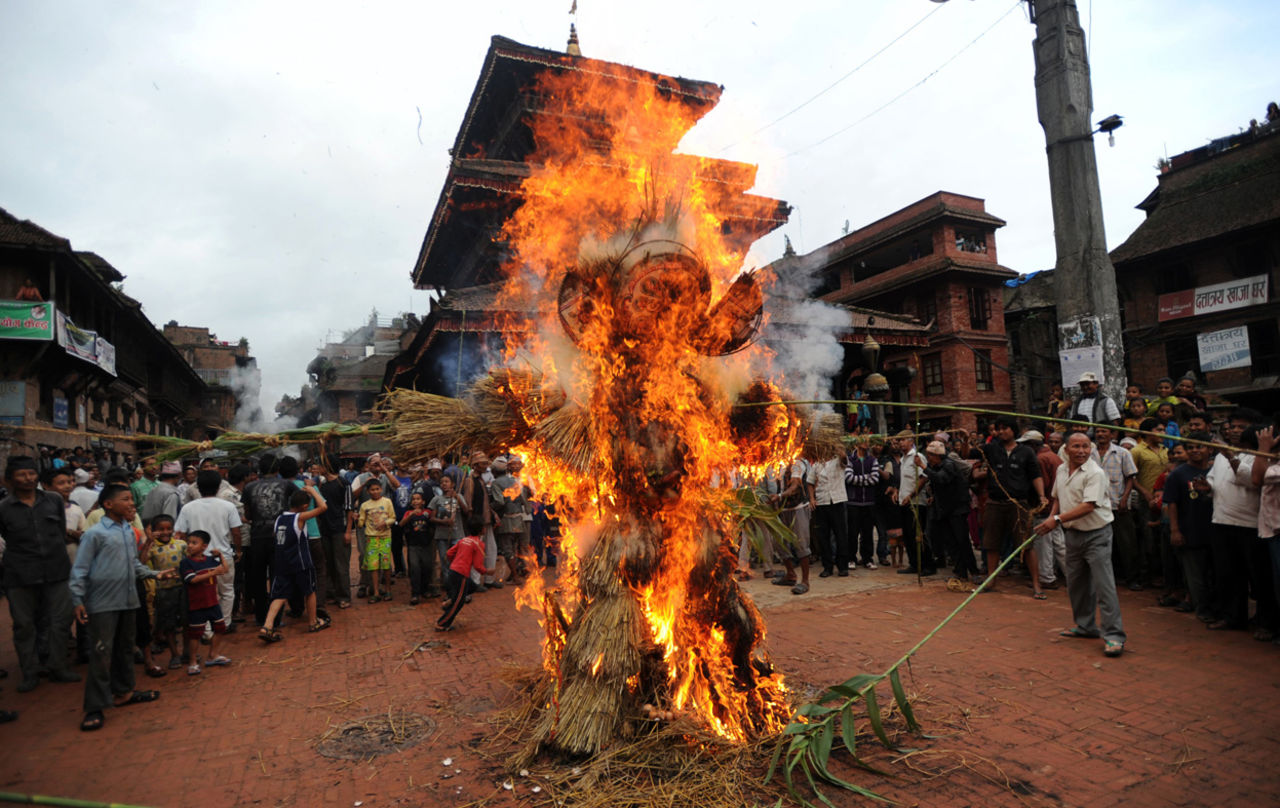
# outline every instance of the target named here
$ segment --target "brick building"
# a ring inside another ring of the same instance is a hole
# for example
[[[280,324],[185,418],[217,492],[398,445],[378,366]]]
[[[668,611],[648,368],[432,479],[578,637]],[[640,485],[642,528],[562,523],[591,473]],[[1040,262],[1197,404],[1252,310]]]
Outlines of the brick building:
[[[1111,253],[1121,294],[1129,378],[1151,391],[1160,376],[1178,377],[1189,371],[1200,373],[1204,393],[1271,412],[1280,408],[1280,305],[1275,288],[1280,277],[1280,123],[1220,139],[1172,158],[1151,194],[1138,205],[1148,216],[1125,241]]]
[[[210,430],[215,432],[232,428],[236,422],[242,395],[260,389],[260,372],[255,358],[249,355],[249,344],[243,337],[235,343],[219,340],[207,327],[179,325],[175,319],[165,324],[163,331],[165,338],[175,345],[188,363],[205,383],[207,388],[203,401],[203,417]],[[248,406],[257,406],[255,401]]]
[[[68,240],[0,209],[0,401],[0,420],[5,426],[0,453],[32,453],[40,446],[55,448],[87,447],[118,455],[138,452],[136,434],[157,434],[203,439],[206,433],[200,415],[206,387],[193,368],[142,312],[140,304],[121,291],[124,275],[95,253],[73,250]]]
[[[908,384],[893,385],[890,395],[894,400],[918,402],[922,405],[911,417],[930,427],[954,426],[973,430],[980,424],[976,415],[930,409],[930,404],[962,405],[1007,410],[1012,403],[1008,347],[1003,314],[1003,283],[1018,274],[998,263],[994,232],[1006,222],[986,212],[984,200],[941,190],[797,259],[800,271],[816,276],[815,295],[830,303],[909,318],[928,326],[927,347],[884,345],[880,364],[887,369],[906,367],[916,370]],[[866,371],[855,339],[847,347],[845,369],[837,387],[851,395],[851,385]]]

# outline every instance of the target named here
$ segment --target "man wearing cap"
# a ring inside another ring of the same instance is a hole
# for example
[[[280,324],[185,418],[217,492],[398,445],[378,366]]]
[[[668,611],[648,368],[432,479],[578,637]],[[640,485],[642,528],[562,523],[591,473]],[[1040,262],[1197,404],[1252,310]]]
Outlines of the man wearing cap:
[[[924,461],[916,451],[913,434],[908,430],[902,430],[894,439],[892,446],[899,459],[899,484],[897,492],[897,501],[901,510],[902,540],[909,561],[908,566],[898,570],[898,574],[930,576],[936,574],[936,567],[934,550],[925,531],[917,529],[916,509],[914,499],[922,483]]]
[[[1114,400],[1099,391],[1099,379],[1094,372],[1084,372],[1079,379],[1080,394],[1072,405],[1068,418],[1072,420],[1119,425],[1122,419],[1121,412]]]
[[[970,508],[969,475],[963,461],[949,455],[946,444],[938,439],[927,444],[925,451],[927,464],[923,471],[929,482],[932,493],[932,500],[929,510],[929,531],[934,543],[944,548],[949,548],[954,558],[954,574],[957,579],[967,582],[978,576],[978,569],[969,539],[968,516]]]
[[[1090,457],[1092,447],[1086,435],[1074,433],[1067,440],[1068,461],[1058,469],[1052,491],[1053,501],[1049,517],[1036,526],[1037,534],[1045,534],[1060,525],[1065,535],[1068,589],[1075,625],[1059,633],[1067,637],[1104,639],[1104,654],[1113,658],[1122,655],[1126,641],[1111,564],[1112,547],[1111,524],[1113,519],[1107,474]]]
[[[176,520],[181,507],[181,497],[176,485],[182,473],[181,465],[177,460],[163,463],[158,476],[159,482],[148,494],[138,510],[138,514],[144,524],[149,525],[152,519],[162,513]]]
[[[81,469],[76,469],[73,474],[75,485],[69,496],[70,501],[79,507],[83,513],[88,513],[96,505],[99,494],[94,485],[97,472],[96,468],[92,471]]]
[[[497,518],[497,524],[494,529],[498,553],[505,560],[509,576],[522,578],[526,574],[523,561],[516,556],[516,549],[523,532],[523,518],[526,502],[523,486],[509,471],[510,460],[504,457],[499,457],[490,464],[495,476],[489,487],[492,505]]]
[[[80,676],[68,668],[67,650],[71,632],[72,607],[69,583],[71,564],[66,548],[66,521],[63,499],[59,494],[38,490],[37,462],[31,457],[10,457],[5,472],[5,483],[10,495],[0,501],[0,532],[6,543],[4,558],[4,584],[9,601],[14,643],[22,675],[17,691],[32,691],[39,683],[40,662],[36,641],[38,615],[45,615],[48,621],[49,637],[48,665],[51,680],[58,682],[79,682]]]

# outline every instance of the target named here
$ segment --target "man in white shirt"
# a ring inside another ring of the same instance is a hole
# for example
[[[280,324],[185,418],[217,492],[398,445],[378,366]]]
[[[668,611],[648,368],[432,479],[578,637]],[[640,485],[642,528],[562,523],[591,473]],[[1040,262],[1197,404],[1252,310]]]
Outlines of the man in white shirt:
[[[1211,630],[1248,629],[1248,622],[1251,555],[1258,540],[1258,514],[1260,507],[1260,488],[1252,483],[1252,468],[1255,457],[1223,450],[1216,455],[1206,478],[1212,489],[1213,503],[1211,550],[1215,575],[1218,619],[1207,626]],[[1242,447],[1242,434],[1250,425],[1262,420],[1259,413],[1239,407],[1229,415],[1224,431],[1225,442],[1234,447]],[[1270,633],[1275,619],[1274,610],[1259,596],[1259,629],[1267,628]]]
[[[1070,436],[1066,444],[1068,459],[1057,470],[1050,516],[1035,528],[1042,536],[1060,525],[1063,529],[1066,551],[1066,572],[1068,592],[1076,625],[1059,633],[1064,637],[1104,638],[1104,655],[1116,658],[1123,653],[1125,638],[1111,563],[1113,519],[1109,479],[1101,467],[1090,458],[1093,448],[1086,434],[1076,433]],[[1101,632],[1095,612],[1101,616]]]
[[[901,509],[902,534],[901,538],[909,561],[908,566],[898,570],[898,574],[930,576],[936,574],[935,556],[928,537],[923,531],[923,525],[917,528],[918,523],[915,498],[924,481],[923,469],[926,464],[917,452],[914,442],[914,435],[908,430],[904,430],[893,440],[893,447],[898,456],[901,471],[896,501]]]
[[[94,508],[99,496],[99,492],[94,486],[94,481],[97,474],[96,468],[93,472],[82,469],[74,469],[74,476],[75,488],[70,492],[69,500],[80,508],[85,515]]]
[[[217,471],[207,470],[198,473],[196,483],[202,497],[182,507],[174,526],[174,539],[185,539],[186,535],[197,530],[204,530],[211,537],[210,548],[220,554],[227,569],[226,573],[218,576],[217,583],[219,603],[229,630],[231,630],[231,618],[234,599],[235,565],[241,551],[241,531],[242,523],[235,504],[217,496],[222,479]]]
[[[813,524],[823,569],[819,576],[825,578],[836,574],[843,578],[848,576],[851,557],[848,537],[846,509],[847,495],[844,479],[845,457],[841,454],[827,460],[815,463],[813,467],[816,474],[814,497],[815,506]]]

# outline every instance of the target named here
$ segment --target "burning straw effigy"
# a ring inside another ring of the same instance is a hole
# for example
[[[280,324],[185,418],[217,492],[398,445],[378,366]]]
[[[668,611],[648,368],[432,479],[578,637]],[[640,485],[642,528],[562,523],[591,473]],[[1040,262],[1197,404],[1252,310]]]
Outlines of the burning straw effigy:
[[[778,402],[785,397],[764,349],[753,341],[764,319],[762,280],[741,269],[749,241],[729,238],[724,213],[763,220],[779,203],[743,194],[753,169],[732,163],[733,183],[725,182],[726,164],[675,154],[680,137],[701,114],[640,73],[623,93],[603,77],[548,75],[538,89],[544,106],[534,124],[534,169],[521,186],[522,205],[505,224],[502,237],[510,252],[503,294],[512,311],[538,310],[533,325],[507,331],[527,336],[457,399],[396,389],[382,401],[396,455],[409,460],[466,448],[515,451],[528,458],[525,473],[545,495],[562,496],[578,507],[564,532],[558,577],[552,586],[531,575],[517,599],[540,613],[545,634],[541,672],[527,683],[522,733],[510,763],[522,767],[543,753],[600,761],[621,747],[663,737],[655,749],[671,747],[669,727],[685,727],[677,735],[742,748],[780,733],[793,713],[787,689],[764,648],[765,621],[734,578],[737,539],[744,518],[787,532],[761,503],[739,499],[731,481],[740,469],[762,470],[805,453],[828,458],[841,450],[839,423]]]

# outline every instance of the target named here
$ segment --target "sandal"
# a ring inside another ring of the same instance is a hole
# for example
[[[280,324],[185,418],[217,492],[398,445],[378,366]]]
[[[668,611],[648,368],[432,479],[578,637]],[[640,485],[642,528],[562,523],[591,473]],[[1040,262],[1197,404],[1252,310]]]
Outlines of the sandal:
[[[279,631],[270,629],[263,627],[257,635],[260,640],[269,644],[281,641],[285,638]]]
[[[223,655],[219,655],[205,661],[206,667],[217,666],[227,666],[231,664],[231,659]]]
[[[777,577],[772,581],[773,585],[782,586],[794,586],[797,582],[797,578],[788,578],[784,575]]]
[[[339,601],[338,606],[339,609],[347,609],[351,607],[351,602],[348,600]]]
[[[166,670],[157,665],[154,665],[147,668],[145,672],[148,677],[155,678],[160,678],[168,674]]]
[[[1033,598],[1039,600],[1047,600],[1047,594],[1042,591],[1033,593]]]
[[[791,593],[794,595],[801,595],[807,593],[809,589],[808,585],[804,583],[796,583],[791,589]]]
[[[308,629],[308,633],[315,633],[323,630],[329,628],[330,624],[328,621],[321,620],[317,620],[317,622],[311,625]]]
[[[197,661],[187,667],[187,675],[192,676],[199,675],[201,672],[201,667]]]
[[[156,701],[160,696],[159,691],[149,690],[135,690],[126,701],[118,703],[116,706],[125,706]]]
[[[1108,657],[1117,657],[1121,656],[1124,650],[1124,644],[1110,641],[1107,641],[1104,647],[1104,655]]]
[[[183,664],[182,660],[179,657],[175,656],[169,660],[168,667],[169,670],[176,670],[182,668]]]
[[[1059,636],[1072,638],[1097,639],[1101,635],[1094,633],[1090,633],[1078,627],[1074,627],[1059,632]]]
[[[85,714],[80,726],[81,731],[94,731],[100,729],[104,723],[104,714],[100,711],[94,711]]]

